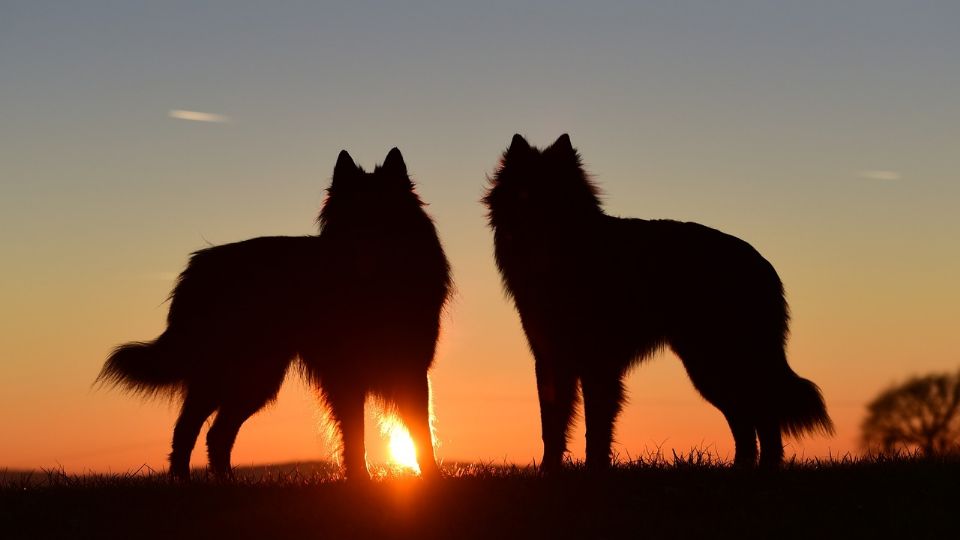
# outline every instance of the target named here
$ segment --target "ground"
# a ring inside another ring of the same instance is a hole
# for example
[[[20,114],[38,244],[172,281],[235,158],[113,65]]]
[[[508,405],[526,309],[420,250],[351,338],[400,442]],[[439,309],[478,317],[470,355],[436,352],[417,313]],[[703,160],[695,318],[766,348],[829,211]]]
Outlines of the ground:
[[[342,482],[326,467],[311,465],[240,470],[232,483],[201,478],[188,484],[174,484],[158,473],[111,476],[70,476],[50,470],[26,478],[8,472],[0,490],[0,536],[6,539],[45,538],[571,538],[955,538],[960,504],[960,459],[885,458],[795,462],[776,472],[741,471],[692,453],[673,462],[639,461],[623,464],[606,474],[591,474],[576,466],[563,474],[542,478],[533,469],[490,465],[445,465],[445,479],[431,482],[396,475],[358,486]]]

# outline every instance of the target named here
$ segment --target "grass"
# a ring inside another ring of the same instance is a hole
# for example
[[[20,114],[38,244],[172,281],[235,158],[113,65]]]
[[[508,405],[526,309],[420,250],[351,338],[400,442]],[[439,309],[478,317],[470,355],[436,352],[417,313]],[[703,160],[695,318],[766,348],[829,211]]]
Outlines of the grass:
[[[67,475],[55,470],[31,475],[6,474],[0,482],[0,537],[9,538],[610,538],[938,538],[955,537],[960,496],[960,460],[955,458],[885,457],[793,461],[777,472],[735,470],[704,452],[694,451],[670,460],[657,456],[622,463],[607,474],[590,474],[577,463],[560,476],[540,477],[533,468],[484,464],[445,464],[445,478],[435,483],[379,470],[381,479],[362,486],[339,481],[336,470],[325,463],[241,469],[232,483],[202,477],[188,484],[176,484],[157,472],[141,471],[123,475]]]

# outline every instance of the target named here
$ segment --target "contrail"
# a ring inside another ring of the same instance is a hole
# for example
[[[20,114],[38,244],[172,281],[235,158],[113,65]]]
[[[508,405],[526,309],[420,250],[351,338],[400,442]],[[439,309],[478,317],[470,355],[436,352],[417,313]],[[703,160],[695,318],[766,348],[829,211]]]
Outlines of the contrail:
[[[195,111],[174,109],[167,112],[170,118],[203,122],[223,123],[229,121],[229,117],[224,115]]]

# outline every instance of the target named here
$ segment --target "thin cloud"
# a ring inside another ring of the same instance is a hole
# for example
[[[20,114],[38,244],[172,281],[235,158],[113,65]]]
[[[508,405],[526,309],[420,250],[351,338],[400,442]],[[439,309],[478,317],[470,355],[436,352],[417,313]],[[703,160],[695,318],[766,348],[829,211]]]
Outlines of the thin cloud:
[[[216,123],[225,123],[231,119],[227,116],[213,113],[185,110],[174,109],[167,112],[170,118],[193,121]]]
[[[901,179],[902,175],[898,171],[882,170],[867,170],[858,172],[858,178],[869,180],[884,181],[896,181]]]

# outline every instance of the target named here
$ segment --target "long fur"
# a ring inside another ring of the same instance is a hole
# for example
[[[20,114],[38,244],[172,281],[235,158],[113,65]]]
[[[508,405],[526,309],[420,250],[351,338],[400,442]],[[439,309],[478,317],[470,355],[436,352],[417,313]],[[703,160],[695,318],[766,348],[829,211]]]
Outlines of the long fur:
[[[194,252],[172,291],[166,331],[155,342],[136,342],[117,347],[105,364],[98,380],[147,395],[168,392],[181,395],[184,404],[172,437],[171,474],[180,477],[189,476],[189,456],[203,421],[216,410],[218,415],[207,436],[209,460],[214,473],[229,474],[231,448],[242,422],[276,397],[287,370],[298,357],[298,367],[320,390],[342,435],[343,461],[349,478],[366,478],[363,441],[363,403],[369,393],[394,403],[417,444],[421,469],[427,474],[437,471],[429,432],[427,374],[433,360],[442,312],[450,287],[449,267],[434,227],[411,183],[400,152],[393,148],[382,165],[369,174],[357,166],[345,151],[341,153],[319,218],[319,236],[256,238]]]
[[[567,434],[579,384],[582,389],[587,427],[587,465],[601,468],[609,465],[614,422],[624,402],[622,379],[628,368],[665,345],[676,351],[699,393],[724,413],[734,433],[737,464],[753,465],[757,458],[756,439],[760,438],[762,464],[778,465],[783,457],[781,434],[796,436],[815,431],[832,432],[832,426],[818,387],[790,370],[784,351],[789,319],[782,283],[771,265],[745,241],[698,224],[672,221],[616,218],[603,213],[596,186],[585,175],[579,157],[566,134],[541,152],[517,134],[503,157],[485,199],[494,233],[496,259],[506,290],[513,298],[535,359],[544,443],[544,468],[559,467],[567,445]]]
[[[108,358],[98,379],[109,385],[122,385],[134,393],[148,396],[175,390],[183,380],[178,365],[169,361],[163,349],[162,338],[151,342],[132,342],[116,347]]]

